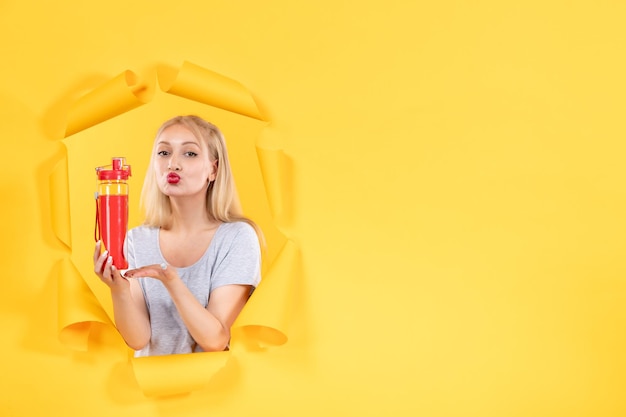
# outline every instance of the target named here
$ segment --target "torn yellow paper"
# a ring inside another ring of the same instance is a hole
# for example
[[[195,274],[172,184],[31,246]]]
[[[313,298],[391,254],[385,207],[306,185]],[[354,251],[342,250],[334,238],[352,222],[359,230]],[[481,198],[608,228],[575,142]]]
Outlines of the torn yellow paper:
[[[294,278],[300,269],[298,249],[292,241],[288,240],[259,286],[234,324],[234,332],[250,339],[260,347],[281,345],[287,342],[289,321],[296,295]]]
[[[56,164],[51,175],[49,180],[50,184],[50,189],[51,221],[53,230],[58,239],[67,246],[71,248],[71,242],[69,196],[68,174],[67,167],[67,159],[65,157]]]
[[[69,259],[63,259],[60,265],[58,277],[58,328],[60,341],[66,346],[78,351],[87,351],[89,332],[93,323],[112,324],[104,310]]]
[[[72,107],[69,114],[66,132],[66,137],[88,128],[111,118],[129,111],[149,101],[150,85],[139,81],[137,74],[127,70],[103,85],[80,98]]]
[[[165,92],[243,115],[262,120],[259,110],[249,91],[237,81],[191,63],[184,62],[181,69],[177,72],[171,68],[162,66],[157,69],[158,79],[161,89]]]
[[[282,149],[270,149],[261,147],[257,147],[257,151],[259,162],[267,192],[267,196],[274,219],[280,226],[287,226],[291,224],[292,220],[292,207],[290,203],[290,199],[293,177],[293,170],[291,166],[291,162]]]
[[[260,166],[255,141],[262,124],[260,114],[250,93],[238,82],[190,63],[184,63],[178,71],[162,67],[158,72],[160,89],[148,101],[148,95],[142,94],[132,72],[127,71],[79,99],[69,115],[67,136],[63,141],[67,149],[67,169],[58,171],[54,179],[60,190],[64,179],[69,191],[69,216],[72,228],[58,220],[60,230],[68,230],[66,240],[71,247],[71,256],[59,279],[59,315],[60,339],[69,348],[85,350],[91,325],[112,324],[112,305],[108,289],[93,272],[93,231],[95,215],[93,198],[95,169],[113,156],[124,156],[133,168],[130,200],[132,208],[136,206],[154,133],[161,122],[177,114],[196,114],[211,121],[227,132],[229,155],[239,191],[246,195],[246,215],[253,219],[262,219],[261,228],[265,230],[273,258],[264,257],[264,278],[233,327],[233,343],[241,342],[246,346],[278,346],[288,341],[289,312],[295,296],[293,280],[299,269],[298,249],[294,243],[285,239],[271,219],[270,208],[284,217],[287,212],[281,205],[289,199],[284,193],[288,188],[289,167],[280,151],[263,153],[263,175]],[[136,379],[143,393],[150,396],[179,394],[202,388],[226,362],[231,352],[219,352],[132,359]],[[131,208],[129,227],[136,225],[140,216]],[[260,189],[265,189],[266,195],[247,198]],[[55,203],[56,210],[62,209],[62,203]],[[267,201],[271,194],[272,204]]]

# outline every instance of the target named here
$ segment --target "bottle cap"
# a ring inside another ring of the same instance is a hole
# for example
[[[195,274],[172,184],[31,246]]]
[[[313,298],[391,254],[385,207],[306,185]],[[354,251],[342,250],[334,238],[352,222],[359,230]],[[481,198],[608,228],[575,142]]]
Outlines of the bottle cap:
[[[111,165],[98,167],[96,168],[96,172],[99,180],[124,180],[128,179],[131,175],[131,167],[124,164],[126,158],[120,157],[113,157]]]

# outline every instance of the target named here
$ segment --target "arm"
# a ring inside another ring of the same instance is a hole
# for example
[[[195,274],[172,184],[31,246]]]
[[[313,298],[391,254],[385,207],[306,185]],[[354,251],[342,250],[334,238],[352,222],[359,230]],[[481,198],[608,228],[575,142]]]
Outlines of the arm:
[[[144,298],[139,283],[135,280],[130,281],[121,276],[120,272],[112,265],[112,259],[106,251],[100,255],[101,242],[97,242],[94,254],[94,271],[106,285],[110,287],[113,304],[115,325],[128,346],[135,350],[141,349],[149,342],[151,333],[149,317]]]
[[[253,228],[245,223],[241,224],[230,225],[230,231],[216,244],[217,258],[210,274],[212,291],[208,297],[208,302],[204,302],[191,292],[179,276],[176,268],[165,265],[152,265],[126,272],[125,277],[146,276],[160,280],[171,297],[188,331],[199,346],[205,351],[220,351],[225,349],[230,340],[230,329],[247,301],[252,287],[258,285],[260,278],[261,256],[258,238]]]
[[[201,305],[180,278],[174,268],[163,268],[159,265],[149,265],[126,273],[126,277],[141,276],[152,277],[161,281],[168,291],[184,323],[192,337],[204,351],[222,351],[227,347],[230,340],[230,329],[232,325],[247,301],[250,291],[250,285],[226,285],[215,289],[211,293],[207,307]]]

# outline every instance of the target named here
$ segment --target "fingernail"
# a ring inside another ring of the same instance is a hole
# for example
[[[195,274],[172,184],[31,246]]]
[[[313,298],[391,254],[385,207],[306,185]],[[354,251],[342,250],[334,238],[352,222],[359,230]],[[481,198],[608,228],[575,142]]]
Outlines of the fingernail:
[[[109,256],[107,260],[107,263],[112,263],[113,259],[112,256]]]

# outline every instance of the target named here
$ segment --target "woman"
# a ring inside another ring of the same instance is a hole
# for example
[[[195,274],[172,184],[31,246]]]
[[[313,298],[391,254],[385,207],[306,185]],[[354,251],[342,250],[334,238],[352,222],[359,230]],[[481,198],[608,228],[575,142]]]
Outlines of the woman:
[[[159,355],[205,351],[221,351],[228,348],[231,327],[253,290],[260,281],[261,258],[259,244],[260,232],[254,223],[240,215],[236,208],[236,193],[223,136],[217,127],[196,116],[179,116],[165,122],[157,133],[141,197],[146,216],[144,225],[131,229],[126,236],[125,251],[130,269],[123,274],[112,265],[112,260],[106,251],[100,255],[101,243],[97,243],[94,255],[94,270],[103,282],[110,287],[113,303],[115,324],[128,346],[135,350],[135,356]]]

